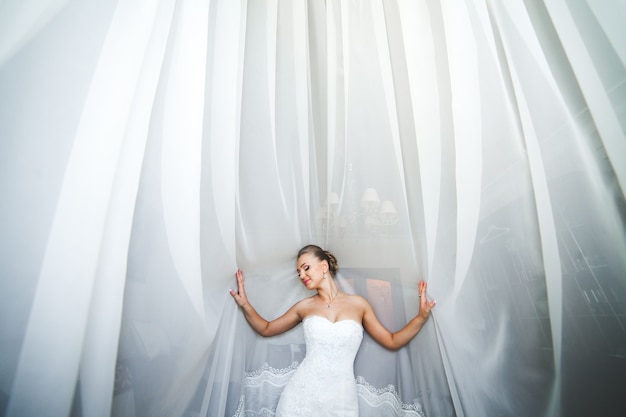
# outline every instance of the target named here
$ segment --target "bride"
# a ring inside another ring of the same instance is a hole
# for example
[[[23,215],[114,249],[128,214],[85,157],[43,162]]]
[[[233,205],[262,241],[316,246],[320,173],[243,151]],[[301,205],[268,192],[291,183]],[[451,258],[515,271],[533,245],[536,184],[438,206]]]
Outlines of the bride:
[[[357,388],[353,370],[353,363],[361,342],[364,330],[381,345],[392,350],[399,349],[415,337],[429,317],[436,301],[429,301],[425,295],[427,283],[421,280],[418,285],[420,300],[419,314],[409,321],[407,325],[398,332],[392,333],[381,324],[369,303],[361,296],[348,294],[340,291],[333,278],[338,269],[337,259],[330,253],[314,245],[307,245],[298,252],[296,270],[303,285],[310,290],[316,290],[316,294],[298,301],[285,314],[269,322],[259,315],[250,303],[245,292],[244,275],[241,270],[236,271],[237,291],[231,290],[231,295],[242,310],[246,319],[252,328],[262,336],[268,337],[286,332],[302,322],[305,336],[306,356],[282,392],[276,411],[276,416],[331,416],[354,417],[358,416]]]

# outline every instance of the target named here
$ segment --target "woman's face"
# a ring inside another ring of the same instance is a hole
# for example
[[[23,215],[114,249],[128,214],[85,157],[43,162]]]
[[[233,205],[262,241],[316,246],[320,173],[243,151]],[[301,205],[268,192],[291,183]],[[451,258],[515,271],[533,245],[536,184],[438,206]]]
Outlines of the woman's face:
[[[318,287],[324,275],[328,269],[328,265],[326,261],[320,261],[318,258],[311,254],[303,254],[297,259],[296,270],[302,283],[309,289],[313,289]]]

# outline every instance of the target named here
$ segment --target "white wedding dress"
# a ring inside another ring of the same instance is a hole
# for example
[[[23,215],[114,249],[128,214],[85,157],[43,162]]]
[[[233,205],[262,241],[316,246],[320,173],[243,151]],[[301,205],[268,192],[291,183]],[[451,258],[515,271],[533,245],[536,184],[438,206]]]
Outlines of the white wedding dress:
[[[424,417],[421,405],[416,402],[409,404],[404,404],[393,386],[378,388],[372,386],[362,377],[354,378],[354,361],[363,338],[363,327],[359,322],[352,320],[341,320],[333,323],[324,317],[313,315],[304,319],[303,326],[306,349],[306,355],[300,364],[295,363],[289,368],[278,369],[265,365],[260,369],[247,373],[243,383],[243,390],[238,408],[233,417],[379,417],[383,416]]]
[[[303,323],[307,353],[305,358],[296,370],[282,393],[276,412],[277,417],[331,416],[344,417],[358,417],[358,408],[357,387],[353,370],[353,363],[363,337],[363,329],[360,323],[353,320],[341,320],[334,323],[323,317],[314,315],[306,318]]]

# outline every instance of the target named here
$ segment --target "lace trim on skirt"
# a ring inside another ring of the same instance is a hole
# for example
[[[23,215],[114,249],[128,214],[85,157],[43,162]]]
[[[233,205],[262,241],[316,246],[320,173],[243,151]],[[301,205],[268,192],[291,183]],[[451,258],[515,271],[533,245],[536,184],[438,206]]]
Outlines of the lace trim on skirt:
[[[281,394],[285,386],[298,366],[295,362],[287,368],[276,369],[265,364],[259,369],[246,373],[243,381],[242,392],[237,410],[233,417],[273,417]],[[389,385],[383,388],[376,388],[366,381],[363,377],[359,376],[356,380],[359,403],[359,417],[395,416],[402,417],[425,417],[422,407],[416,400],[411,404],[403,403],[398,393],[393,385]]]
[[[273,417],[281,394],[285,386],[298,366],[298,362],[294,362],[289,367],[280,369],[271,367],[266,363],[259,369],[246,373],[243,381],[242,394],[240,398],[239,405],[234,417]]]
[[[359,402],[360,417],[373,416],[414,416],[425,417],[423,410],[421,405],[415,401],[411,404],[403,403],[393,384],[383,388],[377,388],[368,383],[362,376],[356,378]]]

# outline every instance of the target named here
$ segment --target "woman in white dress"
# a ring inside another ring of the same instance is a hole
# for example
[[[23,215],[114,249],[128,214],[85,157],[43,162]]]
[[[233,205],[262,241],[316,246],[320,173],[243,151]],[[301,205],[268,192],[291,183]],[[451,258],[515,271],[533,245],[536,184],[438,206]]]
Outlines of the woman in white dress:
[[[286,313],[272,321],[266,320],[257,313],[246,296],[243,271],[237,270],[237,291],[231,290],[231,295],[242,310],[247,321],[258,334],[267,337],[277,335],[287,331],[303,322],[306,347],[306,356],[283,391],[276,410],[276,416],[329,416],[358,417],[357,389],[353,369],[354,359],[361,343],[364,329],[374,340],[386,348],[396,350],[407,344],[420,330],[429,317],[436,301],[430,301],[425,297],[427,285],[423,280],[418,283],[420,302],[419,313],[400,331],[392,333],[381,324],[369,303],[362,297],[341,292],[333,279],[338,267],[337,259],[330,253],[313,244],[300,249],[297,257],[296,270],[303,285],[310,290],[316,290],[316,294],[298,301]]]

